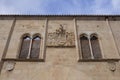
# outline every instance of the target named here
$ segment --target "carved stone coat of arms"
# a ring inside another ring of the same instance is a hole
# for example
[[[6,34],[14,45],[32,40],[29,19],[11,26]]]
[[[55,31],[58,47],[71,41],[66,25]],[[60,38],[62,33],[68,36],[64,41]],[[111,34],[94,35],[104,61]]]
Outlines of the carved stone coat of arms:
[[[55,32],[49,33],[48,32],[47,42],[47,46],[50,47],[75,47],[75,39],[74,32],[68,32],[64,29],[62,25],[59,25],[61,26],[57,29],[56,30]]]

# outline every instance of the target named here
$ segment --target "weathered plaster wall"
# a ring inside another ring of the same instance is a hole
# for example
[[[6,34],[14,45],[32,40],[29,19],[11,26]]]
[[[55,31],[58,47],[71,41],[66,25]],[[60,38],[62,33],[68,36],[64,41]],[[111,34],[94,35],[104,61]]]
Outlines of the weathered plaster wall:
[[[16,62],[16,63],[15,67],[13,71],[7,71],[6,69],[7,63],[4,64],[1,76],[1,80],[22,80],[20,79],[25,80],[36,80],[40,79],[47,80],[62,80],[60,79],[65,80],[102,80],[100,79],[105,80],[119,80],[120,69],[119,67],[120,65],[116,65],[116,71],[114,72],[110,71],[109,66],[110,65],[106,62],[82,62],[78,63],[77,61],[72,58],[71,57],[72,61],[71,63],[69,58],[69,61],[68,59],[64,61],[56,62],[52,63],[51,61],[46,61],[45,63],[33,62]],[[58,60],[52,57],[50,58],[56,60]],[[60,59],[60,57],[57,58]],[[67,56],[70,57],[72,56]],[[62,57],[61,59],[63,59]]]
[[[5,17],[7,18],[1,17],[0,20],[0,60],[1,60],[5,47],[9,34],[13,23],[13,18],[11,18],[7,17],[9,18]]]
[[[45,62],[27,62],[13,61],[14,64],[15,62],[15,66],[13,70],[12,71],[8,71],[7,68],[9,65],[9,61],[5,61],[4,63],[0,77],[0,80],[36,80],[40,79],[45,80],[119,80],[120,78],[120,63],[116,61],[107,61],[99,62],[101,61],[91,62],[93,61],[85,62],[78,62],[79,58],[79,54],[81,54],[80,52],[78,55],[77,45],[74,47],[47,47],[46,51],[46,55]],[[60,24],[62,24],[63,25],[65,30],[69,32],[74,32],[75,35],[76,30],[77,30],[77,35],[74,37],[78,36],[82,33],[97,33],[100,37],[100,45],[102,50],[103,58],[106,59],[113,58],[118,59],[119,57],[116,45],[115,44],[111,30],[109,26],[105,20],[103,19],[105,18],[88,18],[84,17],[78,18],[77,17],[76,26],[73,18],[66,18],[54,17],[48,19],[48,24],[47,33],[54,32],[55,32],[55,30],[59,28]],[[16,59],[17,58],[17,54],[19,54],[20,37],[25,33],[29,33],[32,35],[35,33],[40,33],[44,38],[45,24],[45,18],[41,19],[42,18],[35,19],[37,18],[28,18],[30,19],[20,18],[22,19],[17,19],[16,22],[12,37],[11,38],[10,45],[9,45],[7,53],[6,58]],[[115,71],[111,71],[114,67],[115,69]],[[75,37],[75,41],[76,42],[77,41]],[[77,29],[76,28],[77,25]]]
[[[77,24],[78,36],[80,36],[80,34],[85,33],[87,33],[89,35],[93,33],[96,33],[98,35],[101,49],[103,58],[119,58],[119,55],[115,44],[111,30],[107,22],[108,21],[105,21],[104,17],[103,17],[99,19],[97,19],[97,16],[95,20],[94,17],[92,21],[92,17],[87,18],[87,17],[83,18],[84,19],[80,18],[78,21],[77,19]]]
[[[115,17],[113,18],[109,18],[109,24],[112,30],[114,38],[116,42],[116,43],[119,53],[120,56],[120,17]]]
[[[23,21],[21,18],[17,18],[16,21],[12,37],[11,38],[10,45],[9,45],[7,53],[6,58],[11,58],[15,59],[17,56],[18,58],[18,56],[20,52],[20,48],[21,44],[20,46],[22,39],[23,35],[28,33],[31,37],[36,34],[39,33],[41,36],[42,41],[45,41],[42,39],[44,39],[45,27],[45,19],[40,20],[39,18],[33,18],[35,17],[31,18],[26,18],[24,19],[23,17]],[[40,48],[40,52],[43,53],[43,49],[44,51],[43,47],[41,50]],[[43,42],[42,43],[41,45],[43,45]]]

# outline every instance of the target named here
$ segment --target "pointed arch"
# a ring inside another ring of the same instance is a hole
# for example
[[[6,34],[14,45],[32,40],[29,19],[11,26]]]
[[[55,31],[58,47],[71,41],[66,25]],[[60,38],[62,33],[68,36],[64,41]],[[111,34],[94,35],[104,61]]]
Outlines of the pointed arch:
[[[38,59],[39,57],[40,50],[41,38],[39,35],[34,35],[36,36],[33,36],[31,49],[30,58],[33,59]]]
[[[91,53],[90,49],[88,36],[85,34],[81,34],[80,37],[81,48],[82,56],[83,59],[91,59]]]
[[[94,58],[97,59],[102,58],[102,56],[99,42],[98,37],[98,35],[94,33],[95,34],[91,34],[90,37],[91,45]]]
[[[20,51],[19,58],[24,59],[26,59],[27,58],[29,53],[30,41],[31,39],[29,35],[24,35],[22,38],[21,48]]]

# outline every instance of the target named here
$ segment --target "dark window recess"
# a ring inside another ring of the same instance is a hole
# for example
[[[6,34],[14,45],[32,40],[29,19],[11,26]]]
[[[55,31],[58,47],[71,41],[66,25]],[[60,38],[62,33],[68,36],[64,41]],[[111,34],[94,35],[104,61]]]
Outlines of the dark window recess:
[[[80,39],[81,45],[82,57],[84,59],[91,59],[91,53],[90,49],[89,42],[88,38],[85,36],[81,36]]]
[[[91,40],[91,43],[93,55],[95,59],[103,58],[102,57],[100,47],[98,39],[96,36],[92,36],[90,40]]]
[[[23,38],[22,42],[21,49],[20,53],[19,58],[26,59],[28,55],[29,51],[30,43],[30,38],[31,37],[27,36]]]
[[[30,56],[31,59],[38,59],[39,57],[40,48],[40,44],[41,40],[40,37],[36,36],[38,37],[33,38],[32,43]]]

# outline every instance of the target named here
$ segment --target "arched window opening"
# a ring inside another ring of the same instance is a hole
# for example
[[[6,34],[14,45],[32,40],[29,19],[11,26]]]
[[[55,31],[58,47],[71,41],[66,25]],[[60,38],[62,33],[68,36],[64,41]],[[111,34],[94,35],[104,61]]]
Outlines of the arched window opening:
[[[93,34],[92,36],[91,34],[90,42],[91,40],[91,45],[94,58],[97,59],[102,58],[101,51],[98,38],[97,35]]]
[[[33,38],[32,41],[31,51],[30,56],[31,59],[38,59],[39,57],[40,50],[40,46],[41,38],[38,36],[37,36]]]
[[[28,56],[29,51],[30,43],[31,38],[28,36],[24,36],[26,37],[23,37],[21,48],[19,58],[26,59]]]
[[[80,40],[81,46],[82,58],[85,59],[91,59],[91,53],[89,44],[89,40],[87,36],[85,35],[81,35]]]

